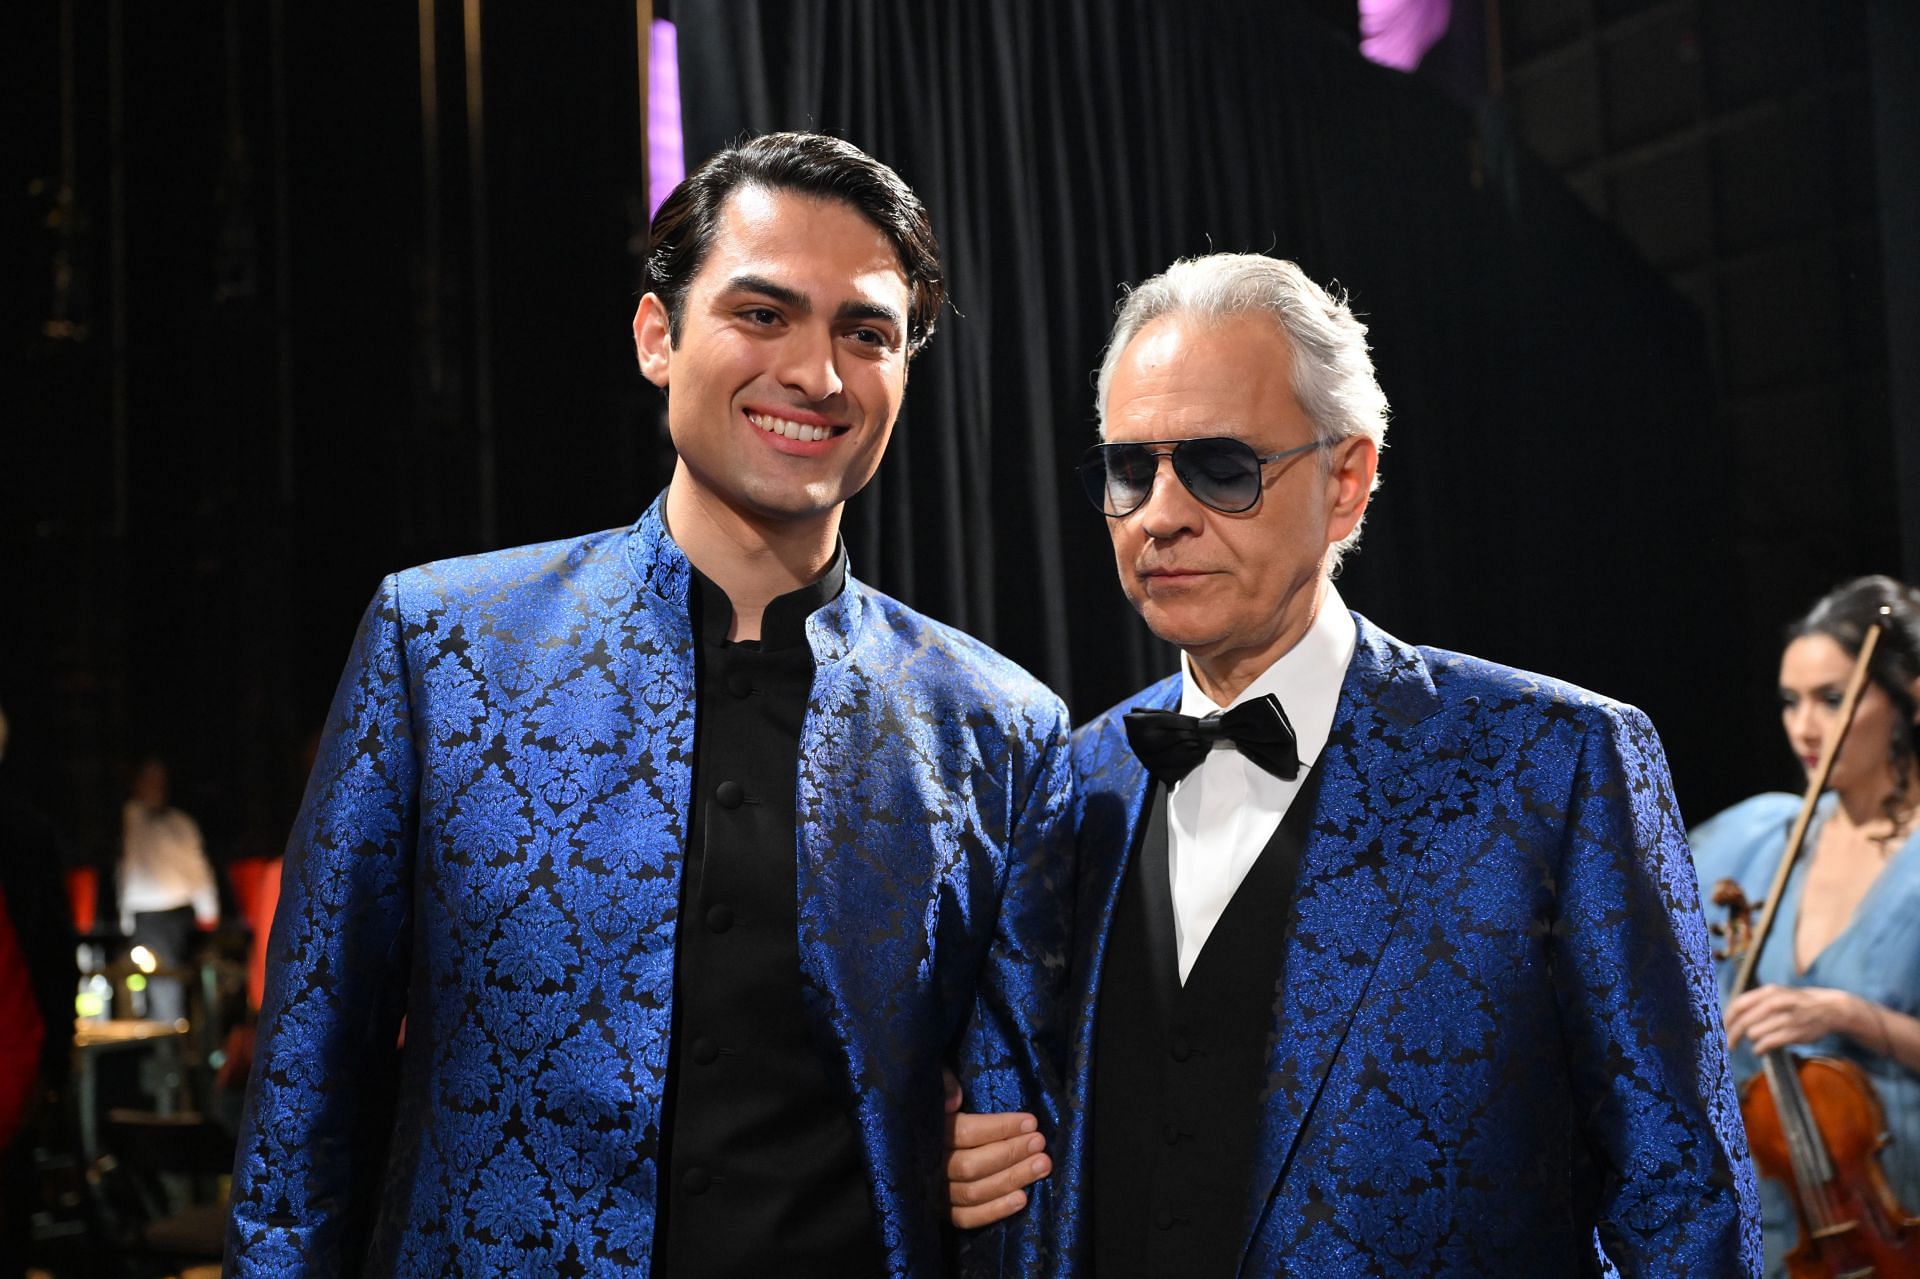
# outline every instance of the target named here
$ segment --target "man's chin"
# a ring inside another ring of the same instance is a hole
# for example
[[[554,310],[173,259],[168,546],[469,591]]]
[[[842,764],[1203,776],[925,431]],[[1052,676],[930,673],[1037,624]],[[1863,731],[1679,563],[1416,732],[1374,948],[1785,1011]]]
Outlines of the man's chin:
[[[1218,616],[1207,610],[1189,605],[1168,608],[1150,600],[1136,605],[1150,631],[1160,640],[1185,650],[1204,649],[1220,640]]]
[[[777,524],[804,523],[821,519],[837,512],[850,495],[834,487],[823,485],[784,486],[770,484],[749,488],[729,495],[730,504],[761,522]]]

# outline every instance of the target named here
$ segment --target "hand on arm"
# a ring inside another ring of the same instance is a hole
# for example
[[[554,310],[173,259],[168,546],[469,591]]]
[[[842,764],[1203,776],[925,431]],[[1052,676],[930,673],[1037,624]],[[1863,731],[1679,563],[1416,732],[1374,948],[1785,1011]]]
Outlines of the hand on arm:
[[[1030,710],[1016,737],[1015,814],[1007,832],[1007,859],[994,936],[975,987],[973,1011],[953,1058],[955,1072],[965,1085],[966,1101],[981,1114],[962,1117],[950,1101],[949,1150],[971,1152],[944,1170],[951,1181],[967,1182],[965,1209],[992,1209],[965,1213],[965,1222],[982,1225],[961,1235],[954,1268],[957,1275],[1036,1274],[1045,1271],[1053,1219],[1050,1182],[1035,1182],[1026,1147],[1037,1134],[1058,1131],[1062,1113],[1061,1065],[1065,1055],[1064,999],[1072,905],[1071,769],[1065,711],[1057,702]],[[1017,1167],[1026,1169],[996,1183],[998,1173]],[[1005,1202],[1016,1193],[1026,1203],[1022,1209]],[[1023,1134],[1020,1125],[1031,1120],[1035,1129]]]
[[[1021,1112],[976,1115],[961,1112],[963,1101],[960,1083],[950,1072],[944,1071],[946,1172],[950,1221],[957,1227],[969,1229],[999,1222],[1026,1207],[1026,1187],[1050,1173],[1053,1167],[1035,1116]]]

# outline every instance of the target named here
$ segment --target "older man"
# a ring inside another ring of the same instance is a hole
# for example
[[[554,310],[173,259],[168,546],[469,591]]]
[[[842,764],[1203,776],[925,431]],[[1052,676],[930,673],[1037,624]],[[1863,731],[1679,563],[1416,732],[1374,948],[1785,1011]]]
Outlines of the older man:
[[[999,1106],[1048,1090],[1054,983],[1065,974],[1067,735],[1060,701],[1005,659],[851,578],[837,534],[844,504],[875,472],[901,407],[909,360],[934,329],[944,278],[925,208],[894,172],[847,143],[816,134],[770,134],[717,155],[676,189],[654,218],[647,291],[633,325],[641,372],[666,391],[676,465],[667,489],[630,529],[425,566],[387,578],[365,616],[288,853],[250,1100],[233,1181],[231,1274],[814,1276],[823,1279],[934,1275],[947,1266],[939,1209],[941,1065]],[[1027,1270],[1012,1234],[971,1241],[979,1269]]]
[[[1081,812],[1072,1083],[1078,1121],[1060,1149],[1059,1254],[1079,1274],[1131,1276],[1352,1275],[1562,1276],[1594,1273],[1750,1275],[1758,1262],[1753,1196],[1683,832],[1655,731],[1641,712],[1562,683],[1395,639],[1343,607],[1331,574],[1356,538],[1373,488],[1387,411],[1357,319],[1292,264],[1255,255],[1220,255],[1179,263],[1127,297],[1099,376],[1102,436],[1081,469],[1090,497],[1109,523],[1122,588],[1155,633],[1184,650],[1183,669],[1077,730],[1073,751]],[[957,1218],[972,1221],[1007,1210],[1044,1161],[985,1115],[963,1126],[951,1167]]]

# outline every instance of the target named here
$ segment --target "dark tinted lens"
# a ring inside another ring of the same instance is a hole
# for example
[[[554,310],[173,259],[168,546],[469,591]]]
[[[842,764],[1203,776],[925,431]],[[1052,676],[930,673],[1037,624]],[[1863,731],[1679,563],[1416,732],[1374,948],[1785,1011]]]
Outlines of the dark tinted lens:
[[[1153,482],[1157,460],[1152,451],[1142,445],[1120,444],[1094,446],[1084,457],[1078,468],[1083,487],[1092,503],[1106,515],[1126,515],[1144,502]]]
[[[1173,464],[1180,479],[1199,500],[1223,512],[1238,512],[1250,508],[1258,498],[1260,487],[1260,461],[1251,446],[1233,438],[1215,437],[1184,441],[1174,451]]]

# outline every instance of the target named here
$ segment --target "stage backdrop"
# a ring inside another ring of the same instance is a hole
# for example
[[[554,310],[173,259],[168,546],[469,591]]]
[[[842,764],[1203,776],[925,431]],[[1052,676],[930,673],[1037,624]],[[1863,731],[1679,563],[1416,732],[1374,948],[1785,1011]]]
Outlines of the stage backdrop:
[[[1703,335],[1686,303],[1511,140],[1497,113],[1478,120],[1420,80],[1373,65],[1328,25],[1285,3],[974,0],[963,4],[899,5],[882,0],[677,0],[689,167],[741,133],[807,127],[842,135],[893,164],[930,205],[946,256],[954,308],[912,371],[903,423],[877,481],[852,507],[847,536],[856,573],[999,646],[1062,690],[1081,719],[1174,668],[1119,595],[1102,522],[1072,487],[1071,464],[1093,438],[1092,379],[1121,285],[1209,249],[1269,251],[1345,288],[1368,324],[1394,418],[1367,535],[1340,582],[1348,602],[1405,639],[1461,649],[1577,681],[1648,709],[1668,741],[1689,822],[1785,773],[1765,683],[1774,637],[1744,616],[1721,531],[1730,475],[1710,421]]]

